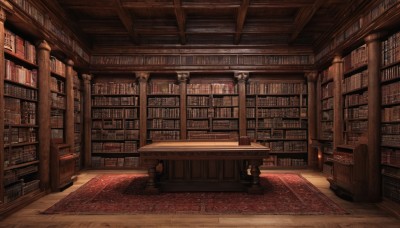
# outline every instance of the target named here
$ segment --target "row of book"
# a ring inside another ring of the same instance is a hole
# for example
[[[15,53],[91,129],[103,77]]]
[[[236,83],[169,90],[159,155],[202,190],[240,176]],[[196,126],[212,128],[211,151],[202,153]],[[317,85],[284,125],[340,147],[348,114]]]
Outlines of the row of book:
[[[400,146],[400,135],[383,135],[381,136],[382,138],[382,144],[386,145],[399,146]]]
[[[354,157],[353,153],[344,152],[336,151],[333,155],[334,160],[336,160],[340,162],[340,163],[347,164],[353,164],[354,162]]]
[[[50,90],[55,92],[62,93],[64,94],[65,92],[65,84],[64,80],[62,80],[52,76],[50,79]]]
[[[37,129],[35,128],[5,128],[4,131],[4,144],[6,145],[10,145],[20,143],[32,143],[37,142]]]
[[[395,166],[400,167],[400,150],[398,149],[386,148],[382,148],[381,151],[381,163],[383,164],[387,164]]]
[[[57,57],[51,56],[50,59],[50,69],[52,72],[64,77],[65,77],[66,71],[66,65],[61,61],[56,58]]]
[[[383,82],[388,81],[394,79],[399,79],[400,77],[400,64],[393,66],[382,70],[381,73],[381,81]],[[399,52],[400,54],[400,51]]]
[[[15,54],[17,56],[31,63],[36,64],[36,49],[34,45],[30,42],[15,34],[6,28],[4,34],[5,35],[4,44],[4,48]]]
[[[223,96],[221,97],[213,97],[213,99],[211,99],[211,105],[215,107],[232,106],[238,106],[239,104],[239,100],[238,96]]]
[[[180,138],[180,131],[168,130],[154,130],[149,132],[149,138],[152,140],[179,140]]]
[[[207,120],[187,120],[187,128],[190,129],[208,129],[209,127],[209,121]]]
[[[36,103],[32,102],[24,101],[19,99],[6,97],[4,99],[4,112],[5,114],[4,119],[4,123],[7,124],[22,124],[35,125],[36,123]]]
[[[58,141],[59,141],[63,142],[64,140],[64,129],[52,128],[51,131],[51,139]]]
[[[246,108],[246,118],[256,118],[256,109],[254,108]]]
[[[147,121],[147,125],[148,129],[180,129],[180,120],[161,119],[160,119],[153,119]]]
[[[238,128],[238,121],[236,120],[213,120],[212,124],[212,128],[216,130],[237,130]]]
[[[113,109],[115,108],[95,108],[97,109],[92,109],[92,118],[95,119],[134,119],[138,118],[138,112],[136,109],[132,109],[128,108],[127,109],[123,108]]]
[[[364,119],[366,119],[368,118],[368,105],[362,105],[364,106],[360,106],[351,108],[346,108],[342,111],[344,111],[344,120]]]
[[[22,196],[39,189],[39,185],[40,181],[35,179],[27,182],[22,179],[17,183],[9,186],[5,188],[4,199],[4,203],[8,203],[13,201]]]
[[[25,176],[33,173],[38,172],[39,169],[37,165],[31,165],[25,167],[8,170],[5,170],[4,174],[4,178],[3,180],[4,186],[6,186],[17,182],[21,180]]]
[[[276,108],[274,109],[259,109],[257,110],[259,119],[260,118],[273,118],[277,117],[277,118],[281,117],[294,118],[300,118],[300,109],[298,108]]]
[[[383,182],[382,187],[383,185],[382,192],[383,196],[387,197],[397,202],[400,202],[400,195],[399,191],[400,187],[400,181],[397,179],[392,177],[384,176],[382,182]],[[387,168],[388,167],[384,168],[387,169]]]
[[[37,152],[36,145],[25,145],[27,146],[9,148],[9,147],[4,148],[4,167],[10,167],[16,165],[33,161],[37,160]]]
[[[139,93],[139,89],[136,83],[128,82],[123,83],[111,82],[97,82],[92,84],[92,94],[95,95],[134,95]]]
[[[238,93],[237,86],[232,82],[228,82],[224,83],[219,83],[199,84],[188,84],[187,87],[187,94],[236,94]]]
[[[382,42],[382,62],[383,66],[398,62],[400,61],[400,32],[398,32],[388,37],[387,39]],[[398,74],[397,77],[399,76]]]
[[[321,125],[321,131],[324,132],[332,132],[333,130],[333,121],[328,121],[330,122],[322,122]]]
[[[148,106],[156,107],[165,106],[179,106],[180,104],[180,98],[178,97],[149,97],[148,100]]]
[[[307,121],[302,121],[290,119],[274,118],[264,118],[266,119],[262,119],[258,120],[258,127],[261,128],[289,128],[287,129],[294,128],[307,128]],[[256,124],[256,120],[247,120],[247,126],[250,128],[255,128]]]
[[[92,145],[92,153],[137,153],[137,142],[135,141],[126,141],[124,142],[93,142]]]
[[[26,88],[19,86],[10,84],[6,82],[4,84],[4,92],[5,96],[9,96],[17,98],[35,101],[38,99],[37,90]]]
[[[307,94],[307,87],[302,83],[273,83],[275,82],[268,83],[256,82],[252,82],[246,85],[246,90],[248,94],[267,94],[265,95],[272,94]]]
[[[329,98],[333,96],[333,90],[334,86],[333,82],[330,82],[326,84],[321,87],[321,93],[322,99],[324,99]]]
[[[359,94],[350,94],[345,96],[344,99],[344,108],[352,106],[363,105],[368,103],[368,91],[364,91],[363,93]]]
[[[344,93],[359,89],[364,88],[368,86],[368,70],[364,70],[364,71],[352,75],[343,79],[342,88],[342,93]]]
[[[114,158],[108,157],[92,156],[91,163],[92,168],[118,168],[116,167],[125,168],[138,168],[140,164],[139,163],[139,157],[126,157]]]
[[[382,88],[382,103],[383,105],[400,103],[400,82],[397,82],[386,85],[384,85],[380,88]]]
[[[51,110],[50,120],[50,124],[52,128],[63,128],[64,126],[64,112],[62,110],[56,109],[52,109],[54,110]]]
[[[381,129],[381,134],[389,134],[387,135],[394,134],[400,134],[400,124],[382,124]]]
[[[139,130],[112,130],[96,129],[92,129],[92,139],[95,140],[135,140],[139,139]]]
[[[320,72],[319,76],[321,81],[321,83],[325,83],[329,81],[333,80],[333,66],[331,65],[332,66],[328,66],[330,67]]]
[[[367,129],[365,127],[363,131],[351,132],[346,132],[344,139],[345,142],[343,143],[350,145],[358,145],[360,142],[362,137],[364,137],[364,131],[365,133]]]
[[[105,97],[95,96],[97,97],[92,97],[92,105],[95,106],[138,106],[139,104],[139,98],[137,97]]]
[[[300,106],[300,98],[299,96],[279,97],[274,96],[272,97],[259,97],[257,101],[258,102],[258,106],[272,106],[270,107],[277,106]],[[303,99],[302,101],[302,105],[306,105],[306,99]]]
[[[187,106],[209,106],[210,102],[209,104],[210,97],[208,96],[187,96]]]
[[[74,100],[74,113],[79,113],[81,110],[81,102],[77,100]]]
[[[201,140],[238,140],[238,132],[236,131],[232,131],[226,132],[228,131],[221,132],[215,131],[211,132],[207,131],[188,131],[187,136],[188,139]]]
[[[56,93],[51,93],[51,108],[56,109],[66,109],[66,97],[63,95]]]
[[[163,107],[165,108],[148,108],[148,118],[180,118],[180,109],[178,108],[169,108]]]
[[[118,119],[114,120],[92,120],[92,128],[97,129],[138,129],[139,127],[139,120],[125,120]]]
[[[270,155],[269,157],[263,160],[263,163],[262,168],[275,167],[280,167],[278,166],[287,167],[291,167],[289,166],[297,167],[306,166],[307,164],[307,163],[304,159],[292,158],[280,158],[276,155]]]
[[[179,94],[180,92],[179,88],[179,84],[176,84],[167,82],[163,82],[155,83],[157,82],[153,82],[149,83],[149,94]]]
[[[7,59],[5,59],[5,79],[8,80],[15,82],[37,88],[37,70],[35,69],[28,69],[23,66],[16,64],[12,61]]]
[[[357,132],[361,133],[363,132],[367,132],[368,128],[368,120],[361,120],[357,121],[350,121],[350,122],[346,124],[345,129],[346,127],[346,131],[353,132]]]
[[[384,108],[382,110],[382,121],[385,122],[396,121],[400,121],[400,106],[396,106],[392,107]]]
[[[347,72],[351,70],[362,66],[367,64],[368,62],[368,52],[367,45],[365,44],[354,50],[348,55],[343,58],[344,64],[344,72]]]
[[[321,107],[323,111],[334,109],[333,108],[334,99],[333,98],[330,98],[322,100],[321,105],[323,106]]]
[[[307,142],[305,141],[273,141],[269,142],[266,142],[265,145],[269,145],[268,146],[271,150],[271,152],[298,152],[305,153],[307,150]]]

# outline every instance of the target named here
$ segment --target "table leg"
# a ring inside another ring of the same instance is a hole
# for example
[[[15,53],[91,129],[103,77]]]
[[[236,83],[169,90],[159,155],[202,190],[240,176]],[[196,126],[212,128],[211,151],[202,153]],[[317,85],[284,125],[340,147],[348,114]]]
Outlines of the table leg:
[[[148,168],[148,174],[149,178],[146,185],[145,190],[146,193],[151,194],[158,194],[159,192],[159,190],[157,186],[156,171],[156,166],[158,163],[158,161],[156,160],[148,160],[144,162]]]
[[[260,185],[260,171],[259,166],[262,165],[262,160],[250,160],[251,170],[250,170],[252,177],[252,181],[251,185],[248,189],[248,193],[251,194],[263,194],[263,189]]]

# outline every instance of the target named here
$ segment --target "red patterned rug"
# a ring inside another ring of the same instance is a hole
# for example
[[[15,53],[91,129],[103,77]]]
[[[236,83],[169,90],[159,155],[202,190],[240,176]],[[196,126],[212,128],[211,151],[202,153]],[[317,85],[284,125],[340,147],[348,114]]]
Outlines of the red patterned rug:
[[[202,192],[180,193],[162,193],[158,195],[150,195],[142,194],[147,179],[145,175],[131,174],[122,174],[120,175],[102,175],[94,178],[72,193],[42,213],[49,214],[59,213],[64,214],[138,214],[142,213],[165,214],[175,213],[196,214],[343,214],[347,212],[338,206],[304,178],[296,174],[262,174],[261,183],[265,188],[265,193],[261,195],[251,195],[239,192]]]

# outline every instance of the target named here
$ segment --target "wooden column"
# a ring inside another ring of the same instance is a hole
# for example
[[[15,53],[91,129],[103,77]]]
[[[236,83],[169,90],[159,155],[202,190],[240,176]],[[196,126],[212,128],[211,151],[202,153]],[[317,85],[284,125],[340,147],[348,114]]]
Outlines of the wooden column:
[[[84,156],[84,167],[86,168],[90,168],[91,166],[91,122],[92,124],[91,117],[91,85],[92,75],[87,74],[83,74],[82,76],[83,82],[83,114],[84,112],[83,121],[83,129],[84,129],[83,133],[84,149],[83,148]]]
[[[334,98],[333,107],[333,147],[335,151],[337,146],[343,144],[343,110],[342,95],[342,91],[341,86],[342,88],[343,70],[343,61],[341,55],[336,55],[333,60],[332,65],[334,86],[333,91]]]
[[[65,124],[66,144],[67,144],[71,146],[71,148],[74,148],[74,102],[73,81],[73,66],[74,64],[72,60],[68,60],[66,64],[66,107],[65,120]]]
[[[235,72],[235,75],[234,75],[238,82],[238,86],[239,106],[239,137],[248,135],[247,134],[246,119],[246,80],[247,80],[249,76],[249,72]]]
[[[38,42],[37,49],[38,77],[38,117],[39,135],[38,139],[39,143],[39,152],[40,165],[39,167],[40,171],[41,189],[49,189],[50,179],[50,141],[51,137],[50,114],[51,110],[50,91],[50,54],[51,48],[45,40],[41,40],[43,41]]]
[[[368,199],[372,202],[377,202],[381,200],[381,179],[380,168],[381,134],[381,94],[380,75],[381,53],[381,44],[380,39],[382,35],[380,33],[376,33],[367,36],[365,39],[367,45],[368,55],[368,137],[368,157],[367,166],[369,183],[368,184]]]
[[[4,120],[5,116],[3,110],[5,109],[4,94],[4,84],[5,72],[4,51],[4,41],[5,43],[4,36],[5,38],[4,32],[5,34],[4,27],[4,23],[6,19],[6,15],[5,11],[0,4],[0,111],[0,148],[3,148],[2,150],[3,152],[0,152],[0,163],[3,168],[4,161]],[[4,188],[3,181],[1,181],[0,184],[0,203],[3,202]],[[0,177],[4,177],[4,169],[0,167]]]
[[[139,123],[140,129],[140,147],[146,145],[147,135],[147,82],[149,77],[149,73],[147,72],[136,72],[136,78],[138,79],[139,83],[139,88],[140,98],[139,96],[140,102],[140,116],[139,114],[140,121],[140,125]]]
[[[312,71],[314,72],[307,72],[305,75],[307,79],[307,85],[308,93],[307,97],[308,109],[307,108],[308,114],[307,113],[308,119],[308,166],[311,168],[317,168],[318,162],[318,154],[313,146],[313,140],[316,140],[317,136],[316,131],[317,133],[317,113],[316,94],[316,90],[317,72]]]
[[[177,76],[180,86],[180,139],[184,141],[187,137],[187,108],[186,110],[187,104],[186,99],[187,85],[187,81],[189,78],[190,73],[188,72],[179,72],[178,71]]]

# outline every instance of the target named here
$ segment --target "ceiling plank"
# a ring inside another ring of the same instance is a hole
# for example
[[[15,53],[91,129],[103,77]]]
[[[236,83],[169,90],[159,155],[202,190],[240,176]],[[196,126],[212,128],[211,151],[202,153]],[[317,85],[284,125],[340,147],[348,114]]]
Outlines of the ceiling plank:
[[[243,28],[246,17],[248,10],[250,0],[243,0],[243,1],[239,9],[238,10],[237,20],[236,27],[236,32],[235,37],[234,44],[238,45],[240,41]]]
[[[291,43],[294,41],[303,30],[306,25],[307,25],[314,15],[323,4],[326,0],[316,0],[314,4],[312,6],[308,7],[304,7],[300,8],[298,14],[296,15],[294,29],[289,41]]]
[[[180,41],[182,45],[186,44],[186,36],[185,31],[186,23],[186,19],[185,15],[181,6],[182,4],[181,0],[174,0],[174,9],[178,26],[179,31]]]
[[[123,8],[120,0],[114,0],[115,5],[115,9],[121,21],[128,33],[132,41],[136,44],[138,44],[138,36],[136,32],[135,32],[133,20],[127,11]]]

